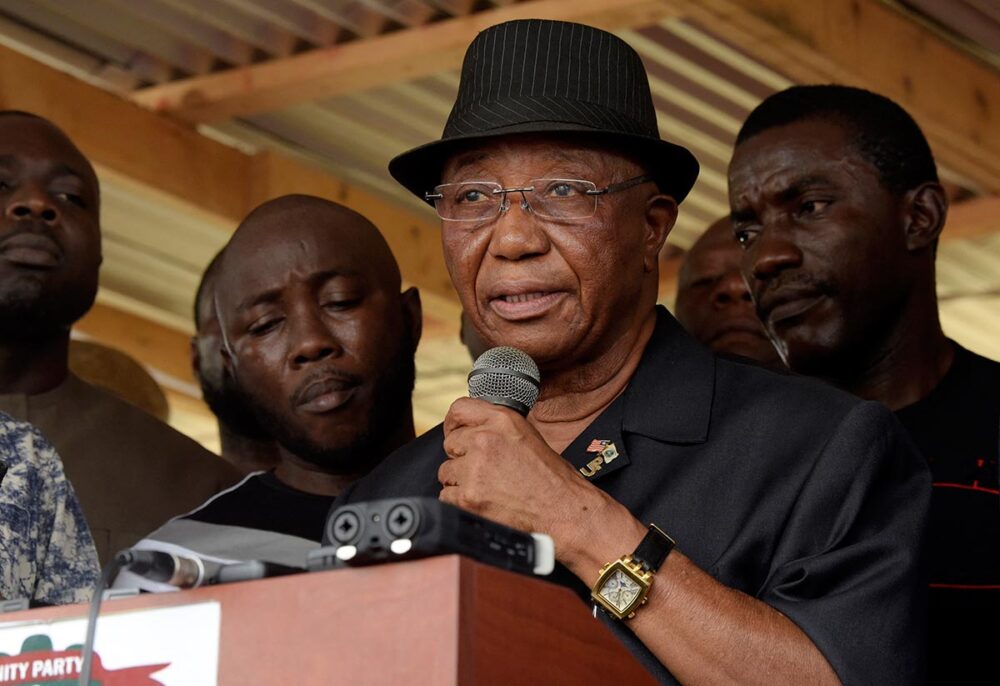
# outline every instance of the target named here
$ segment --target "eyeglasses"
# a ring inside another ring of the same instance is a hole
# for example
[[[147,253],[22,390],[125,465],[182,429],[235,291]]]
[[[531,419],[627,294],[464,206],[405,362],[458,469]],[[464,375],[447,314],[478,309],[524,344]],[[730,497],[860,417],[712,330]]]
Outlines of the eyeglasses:
[[[521,193],[521,210],[543,218],[559,220],[587,219],[596,213],[598,196],[618,192],[654,180],[651,176],[641,175],[600,189],[592,182],[583,180],[550,178],[530,180],[524,187],[503,188],[498,182],[474,181],[437,185],[432,193],[425,193],[425,200],[432,202],[439,216],[446,221],[459,221],[474,222],[486,220],[505,212],[510,208],[508,193]]]

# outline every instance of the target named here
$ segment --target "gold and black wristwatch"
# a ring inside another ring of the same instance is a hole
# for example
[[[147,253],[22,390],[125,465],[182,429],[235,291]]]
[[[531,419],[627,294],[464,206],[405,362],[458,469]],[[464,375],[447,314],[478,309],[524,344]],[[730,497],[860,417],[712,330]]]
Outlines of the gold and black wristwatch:
[[[605,565],[600,571],[599,577],[592,589],[591,596],[596,605],[617,619],[622,620],[633,618],[638,608],[646,602],[653,577],[675,545],[675,541],[655,525],[651,523],[647,533],[633,553],[622,557]]]

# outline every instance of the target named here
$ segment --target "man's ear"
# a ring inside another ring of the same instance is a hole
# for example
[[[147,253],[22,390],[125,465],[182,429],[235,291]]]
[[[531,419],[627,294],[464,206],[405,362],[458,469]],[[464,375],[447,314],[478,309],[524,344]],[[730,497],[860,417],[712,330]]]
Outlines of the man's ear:
[[[916,251],[935,245],[944,227],[947,214],[948,202],[944,189],[938,182],[926,182],[909,191],[905,195],[902,209],[907,250]]]
[[[235,376],[236,366],[235,359],[234,361],[228,347],[222,339],[220,342],[220,352],[225,372]]]
[[[416,287],[412,287],[404,291],[400,296],[404,318],[404,324],[410,331],[415,351],[419,343],[422,333],[422,305],[419,292]]]
[[[643,255],[643,264],[645,272],[650,272],[657,268],[660,252],[677,219],[678,213],[678,205],[674,198],[668,195],[656,194],[647,199],[645,217],[645,235]]]
[[[193,336],[189,341],[189,353],[190,361],[193,373],[196,380],[200,380],[200,352],[197,345],[197,336]]]

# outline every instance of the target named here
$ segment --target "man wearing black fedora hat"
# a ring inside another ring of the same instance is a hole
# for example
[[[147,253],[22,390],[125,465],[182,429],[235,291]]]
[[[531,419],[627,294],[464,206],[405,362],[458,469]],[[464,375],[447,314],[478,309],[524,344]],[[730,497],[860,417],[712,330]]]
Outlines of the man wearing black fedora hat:
[[[550,534],[560,565],[553,579],[579,591],[650,671],[664,683],[920,683],[924,635],[920,551],[928,499],[929,474],[887,409],[805,380],[712,356],[657,305],[658,254],[699,171],[691,152],[660,139],[645,71],[637,54],[619,38],[589,26],[525,19],[491,27],[475,38],[466,55],[459,94],[441,140],[404,153],[389,164],[395,179],[434,205],[440,217],[446,262],[470,323],[487,344],[516,346],[535,359],[543,375],[540,398],[527,416],[480,400],[458,399],[440,426],[399,450],[337,500],[342,503],[404,495],[430,495],[519,529]]]

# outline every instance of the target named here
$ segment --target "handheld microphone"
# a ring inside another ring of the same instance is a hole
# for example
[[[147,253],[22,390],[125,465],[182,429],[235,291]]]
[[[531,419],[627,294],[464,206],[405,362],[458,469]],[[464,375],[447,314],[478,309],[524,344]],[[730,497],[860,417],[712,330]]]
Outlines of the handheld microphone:
[[[505,346],[490,348],[477,358],[468,376],[469,396],[485,400],[491,403],[511,408],[523,415],[527,415],[538,399],[540,384],[540,372],[534,360],[524,352],[516,348]]]
[[[163,583],[183,589],[197,588],[207,582],[204,563],[198,557],[189,557],[161,551],[129,549],[118,554],[117,558],[120,565],[131,572],[148,580]]]

